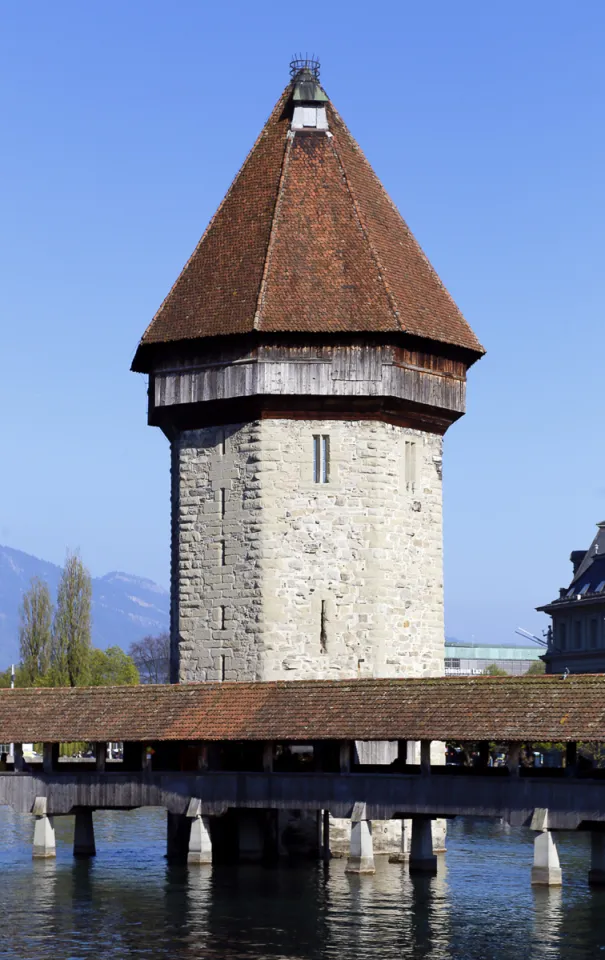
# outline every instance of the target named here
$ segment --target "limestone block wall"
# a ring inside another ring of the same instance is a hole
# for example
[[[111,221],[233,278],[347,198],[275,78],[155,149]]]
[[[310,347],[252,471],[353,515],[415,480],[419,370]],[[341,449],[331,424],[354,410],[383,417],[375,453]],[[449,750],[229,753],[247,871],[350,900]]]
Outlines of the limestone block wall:
[[[173,637],[175,660],[174,680],[258,679],[442,674],[444,647],[442,565],[441,437],[376,421],[266,419],[247,424],[182,432],[173,443]],[[314,437],[328,437],[328,482],[315,482]]]

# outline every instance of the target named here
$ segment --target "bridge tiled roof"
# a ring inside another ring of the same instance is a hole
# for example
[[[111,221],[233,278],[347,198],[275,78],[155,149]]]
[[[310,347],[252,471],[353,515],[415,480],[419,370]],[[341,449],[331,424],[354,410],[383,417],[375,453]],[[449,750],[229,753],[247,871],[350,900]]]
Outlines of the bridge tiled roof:
[[[466,349],[477,357],[484,351],[337,112],[327,103],[328,130],[291,130],[293,85],[287,86],[255,144],[183,270],[143,336],[132,366],[136,371],[148,371],[150,352],[170,343],[253,333],[406,333]]]
[[[367,740],[462,740],[605,741],[605,676],[571,676],[564,680],[562,676],[514,678],[375,679],[240,683],[207,683],[160,686],[0,690],[0,741],[31,742],[186,740],[265,740],[284,741],[334,739]]]

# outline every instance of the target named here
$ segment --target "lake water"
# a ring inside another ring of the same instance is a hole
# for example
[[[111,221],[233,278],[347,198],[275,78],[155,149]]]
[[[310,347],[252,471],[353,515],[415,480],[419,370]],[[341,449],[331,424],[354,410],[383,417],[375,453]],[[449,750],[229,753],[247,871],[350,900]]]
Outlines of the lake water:
[[[545,958],[605,958],[605,891],[590,890],[586,881],[590,849],[587,835],[563,834],[558,844],[565,882],[562,889],[531,888],[532,833],[485,822],[457,821],[449,824],[448,849],[435,879],[410,879],[405,868],[378,858],[375,877],[352,877],[344,874],[345,860],[301,866],[193,868],[169,866],[165,859],[165,812],[95,813],[97,856],[92,862],[72,860],[71,851],[73,818],[57,818],[57,860],[31,862],[32,819],[0,807],[0,902],[2,906],[0,957],[53,960],[151,958],[175,960],[199,958],[279,958],[283,960],[427,958],[431,960],[541,960]]]

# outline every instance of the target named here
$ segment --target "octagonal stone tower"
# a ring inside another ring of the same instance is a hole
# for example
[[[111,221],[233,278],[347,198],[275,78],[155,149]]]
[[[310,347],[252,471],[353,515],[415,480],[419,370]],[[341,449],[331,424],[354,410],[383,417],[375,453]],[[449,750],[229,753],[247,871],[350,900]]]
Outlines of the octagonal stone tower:
[[[442,437],[449,425],[464,413],[466,369],[484,352],[320,85],[318,63],[294,62],[291,80],[192,255],[140,342],[131,368],[149,374],[149,423],[161,427],[172,445],[171,674],[173,681],[436,675],[443,673],[444,638],[442,567]]]

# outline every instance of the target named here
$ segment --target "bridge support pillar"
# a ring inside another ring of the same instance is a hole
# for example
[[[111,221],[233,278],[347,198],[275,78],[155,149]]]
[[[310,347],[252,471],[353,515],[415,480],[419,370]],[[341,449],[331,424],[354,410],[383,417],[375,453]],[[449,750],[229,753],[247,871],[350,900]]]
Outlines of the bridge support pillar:
[[[591,831],[591,864],[588,876],[589,883],[592,885],[605,885],[605,833],[601,832]]]
[[[212,844],[210,834],[210,825],[209,818],[201,815],[198,815],[191,819],[191,827],[189,839],[187,859],[188,863],[203,865],[212,863]]]
[[[53,818],[46,815],[41,816],[36,816],[34,827],[33,848],[32,855],[34,859],[53,858],[56,856],[56,846],[54,825]]]
[[[351,821],[351,829],[350,850],[345,872],[359,874],[375,874],[372,835],[372,826],[371,821],[365,820]]]
[[[192,819],[184,814],[177,814],[167,811],[167,848],[166,857],[170,860],[179,860],[186,861],[188,857],[190,833]]]
[[[550,830],[546,829],[537,835],[534,842],[534,859],[531,874],[531,884],[536,885],[542,885],[557,886],[562,884],[562,875],[556,846]]]
[[[74,857],[81,858],[86,858],[96,856],[96,850],[93,819],[92,810],[88,809],[76,810],[75,817],[74,840],[73,853]]]
[[[409,869],[411,873],[435,874],[437,870],[437,858],[433,851],[432,828],[431,817],[413,817],[412,824],[411,841],[409,859]]]
[[[331,860],[330,843],[330,815],[329,810],[321,810],[321,858],[323,862],[327,864]]]

